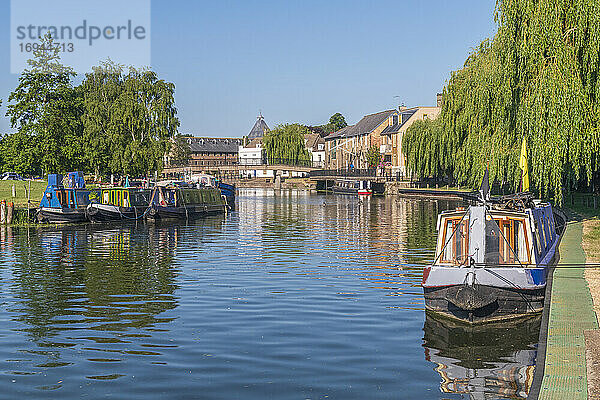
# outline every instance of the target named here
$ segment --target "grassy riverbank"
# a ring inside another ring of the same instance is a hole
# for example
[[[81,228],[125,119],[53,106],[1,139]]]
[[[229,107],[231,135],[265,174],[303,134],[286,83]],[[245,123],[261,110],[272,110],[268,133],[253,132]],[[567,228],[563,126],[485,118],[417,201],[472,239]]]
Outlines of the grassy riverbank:
[[[593,208],[593,201],[585,201],[583,196],[575,195],[573,204],[569,206],[582,217],[583,230],[582,235],[582,247],[584,251],[586,264],[600,263],[600,208]],[[585,331],[587,383],[588,381],[588,398],[598,398],[600,390],[600,356],[599,341],[600,337],[597,331]],[[584,275],[592,297],[593,308],[596,316],[596,320],[600,320],[600,268],[591,268],[589,267],[584,269]]]
[[[569,206],[582,217],[583,229],[582,245],[586,258],[586,263],[600,263],[600,208],[593,209],[593,202],[589,202],[590,207],[586,204],[581,195],[576,195],[574,204]],[[592,295],[596,315],[600,317],[600,268],[586,268],[585,272],[585,276]]]
[[[27,205],[27,195],[28,181],[0,181],[0,200],[5,200],[8,202],[13,202],[17,206],[23,207]],[[43,181],[31,181],[31,193],[30,197],[32,204],[38,204],[42,196],[47,185],[47,182]],[[12,190],[13,184],[15,187],[16,197],[12,197]]]

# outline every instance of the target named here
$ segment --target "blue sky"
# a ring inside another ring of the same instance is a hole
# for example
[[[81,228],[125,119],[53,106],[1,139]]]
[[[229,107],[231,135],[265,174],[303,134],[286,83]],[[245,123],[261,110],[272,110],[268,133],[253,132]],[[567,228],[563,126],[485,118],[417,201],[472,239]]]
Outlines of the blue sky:
[[[451,71],[460,68],[472,48],[497,31],[493,18],[495,0],[419,1],[415,0],[377,1],[328,0],[230,1],[213,1],[153,0],[151,7],[151,66],[161,77],[176,84],[176,103],[181,123],[180,131],[200,136],[241,137],[249,132],[260,109],[271,127],[282,122],[325,123],[334,112],[341,112],[349,123],[355,123],[364,115],[397,106],[399,101],[409,106],[434,104],[436,95],[448,80]],[[10,0],[0,0],[0,53],[5,55],[0,58],[0,133],[10,132],[9,122],[5,117],[7,96],[18,84],[18,75],[10,74]]]

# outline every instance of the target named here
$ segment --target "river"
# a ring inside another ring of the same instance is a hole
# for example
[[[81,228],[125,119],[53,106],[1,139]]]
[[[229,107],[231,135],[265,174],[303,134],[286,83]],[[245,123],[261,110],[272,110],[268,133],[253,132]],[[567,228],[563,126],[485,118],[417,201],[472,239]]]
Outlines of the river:
[[[287,190],[240,189],[236,212],[187,223],[108,225],[0,229],[0,398],[59,399],[99,398],[132,399],[460,399],[525,398],[534,368],[539,319],[520,324],[471,330],[425,315],[421,286],[422,267],[434,258],[437,214],[458,204],[441,200],[414,200],[395,197],[364,199]]]

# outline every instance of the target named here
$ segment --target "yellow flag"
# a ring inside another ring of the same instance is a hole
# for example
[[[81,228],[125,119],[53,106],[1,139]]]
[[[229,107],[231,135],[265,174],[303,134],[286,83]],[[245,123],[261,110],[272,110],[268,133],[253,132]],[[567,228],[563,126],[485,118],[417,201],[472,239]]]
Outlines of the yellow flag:
[[[524,136],[523,138],[522,145],[521,154],[519,162],[519,166],[522,171],[522,191],[529,191],[529,186],[528,165],[526,145],[526,140]]]

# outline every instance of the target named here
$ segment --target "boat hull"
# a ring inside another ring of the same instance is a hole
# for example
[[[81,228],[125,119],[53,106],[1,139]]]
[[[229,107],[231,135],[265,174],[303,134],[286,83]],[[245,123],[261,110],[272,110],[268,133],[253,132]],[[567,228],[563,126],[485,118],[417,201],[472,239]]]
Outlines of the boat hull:
[[[458,320],[470,324],[484,323],[525,317],[541,313],[544,305],[545,286],[530,289],[507,288],[482,285],[453,285],[445,287],[424,288],[425,306],[427,310],[454,320]]]
[[[122,207],[111,205],[93,203],[89,205],[87,210],[88,218],[91,222],[97,222],[95,223],[129,220],[136,220],[143,217],[147,207]]]
[[[353,189],[336,187],[335,186],[331,188],[332,192],[336,194],[353,195],[361,195],[368,196],[373,194],[372,190]]]
[[[195,205],[184,207],[176,207],[152,205],[148,211],[146,218],[151,221],[177,219],[181,220],[198,218],[209,215],[221,214],[225,212],[225,206],[214,204],[212,205]]]
[[[78,223],[87,221],[87,214],[85,208],[63,208],[45,207],[41,207],[38,211],[37,218],[38,222],[43,223]]]
[[[221,182],[218,183],[218,188],[219,188],[222,195],[225,196],[226,202],[227,200],[227,205],[230,209],[234,210],[235,209],[236,187],[233,185],[228,184]]]

